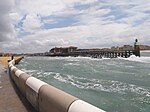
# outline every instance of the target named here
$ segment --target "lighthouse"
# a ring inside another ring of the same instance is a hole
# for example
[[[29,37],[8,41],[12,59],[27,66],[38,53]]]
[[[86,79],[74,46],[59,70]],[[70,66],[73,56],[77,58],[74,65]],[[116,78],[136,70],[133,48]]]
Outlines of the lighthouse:
[[[135,56],[139,56],[140,58],[140,48],[139,44],[138,39],[135,39],[134,46],[134,54]]]

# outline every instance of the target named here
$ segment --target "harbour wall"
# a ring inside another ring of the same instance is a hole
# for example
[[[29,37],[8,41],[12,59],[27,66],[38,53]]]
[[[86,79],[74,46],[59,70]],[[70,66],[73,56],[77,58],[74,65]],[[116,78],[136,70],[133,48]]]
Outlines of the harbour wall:
[[[87,57],[98,58],[103,58],[101,57],[108,58],[115,58],[120,57],[127,58],[131,56],[132,55],[139,56],[140,58],[140,46],[138,42],[138,39],[136,39],[134,43],[134,46],[126,45],[125,45],[122,47],[113,47],[109,49],[110,48],[98,49],[77,49],[77,47],[69,46],[71,47],[64,47],[64,48],[62,47],[58,48],[56,47],[51,49],[49,54],[46,55],[49,56],[76,56],[74,57],[79,56]]]
[[[13,66],[21,60],[19,59],[17,60],[11,60],[8,65],[9,73],[11,78],[17,87],[23,95],[38,112],[105,112],[105,111],[94,106],[80,99],[65,92],[46,83],[34,77],[33,77],[26,73],[20,70],[17,67]]]
[[[120,57],[127,58],[131,56],[132,55],[139,56],[140,58],[140,50],[138,46],[136,46],[134,50],[90,50],[92,51],[88,50],[82,50],[74,51],[66,53],[62,52],[50,53],[49,57],[50,56],[54,57],[57,56],[72,56],[76,57],[79,56],[86,57],[99,58],[103,58],[101,57],[108,58],[115,58]]]

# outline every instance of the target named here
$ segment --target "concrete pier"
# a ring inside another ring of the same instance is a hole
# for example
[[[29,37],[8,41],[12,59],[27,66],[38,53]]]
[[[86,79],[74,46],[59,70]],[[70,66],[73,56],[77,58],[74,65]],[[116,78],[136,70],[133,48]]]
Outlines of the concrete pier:
[[[5,70],[4,66],[0,65],[0,112],[36,112],[35,110],[26,99],[26,98],[21,95],[23,94],[20,94],[20,91],[18,91],[12,82],[12,81],[9,76],[6,69]]]

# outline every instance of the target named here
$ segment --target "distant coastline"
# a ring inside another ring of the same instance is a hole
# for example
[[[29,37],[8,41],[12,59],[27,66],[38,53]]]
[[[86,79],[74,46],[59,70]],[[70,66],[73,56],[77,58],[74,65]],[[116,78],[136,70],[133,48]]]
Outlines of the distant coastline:
[[[140,45],[140,51],[150,51],[150,46],[148,45]]]
[[[150,50],[140,50],[140,52],[150,52]]]
[[[29,56],[49,56],[50,52],[50,50],[46,52],[41,53],[43,52],[39,53],[20,53],[22,54],[16,53],[6,53],[0,52],[0,57],[6,57],[14,55],[15,56],[20,56],[24,55]],[[133,46],[129,45],[125,45],[120,47],[117,46],[113,46],[109,48],[97,48],[83,49],[86,50],[94,50],[92,51],[99,50],[109,50],[107,51],[114,50],[133,50]],[[148,45],[139,45],[140,49],[140,52],[150,52],[150,46]],[[81,50],[83,50],[82,48]]]

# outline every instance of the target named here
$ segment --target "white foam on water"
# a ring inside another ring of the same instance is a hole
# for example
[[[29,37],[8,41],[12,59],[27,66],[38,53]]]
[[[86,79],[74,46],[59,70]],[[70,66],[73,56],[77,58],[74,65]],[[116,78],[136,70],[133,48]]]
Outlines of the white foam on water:
[[[99,79],[89,79],[82,77],[78,77],[67,75],[63,75],[58,73],[58,74],[55,75],[54,78],[62,82],[71,84],[76,87],[78,88],[85,89],[89,89],[98,91],[102,91],[114,93],[124,94],[128,94],[129,92],[132,93],[146,96],[150,96],[150,90],[148,89],[146,89],[142,87],[136,86],[138,85],[129,84],[118,81],[105,80]]]
[[[146,63],[150,63],[150,57],[137,57],[134,55],[132,55],[128,58],[123,58],[119,57],[119,59],[121,59],[131,61],[139,62]]]
[[[38,71],[36,70],[31,70],[23,69],[21,70],[27,73],[32,73]]]
[[[75,66],[79,66],[81,64],[75,63],[67,63],[63,65],[68,66],[68,65],[71,66],[69,65]]]
[[[59,60],[60,58],[60,60],[63,59],[67,60],[68,61],[78,61],[76,62],[83,60],[97,60],[95,61],[103,60],[107,60],[111,58],[104,58],[106,57],[99,58],[85,57],[77,56],[79,57],[54,57],[50,58],[54,60],[57,59]]]
[[[48,59],[53,60],[62,60],[62,59],[67,61],[78,62],[82,60],[86,60],[84,61],[88,60],[95,61],[110,60],[112,58],[104,58],[106,57],[98,58],[84,57],[79,57],[81,56],[77,57],[52,57]],[[150,63],[150,57],[143,57],[145,56],[138,57],[134,56],[136,55],[132,55],[128,58],[126,58],[118,57],[118,59],[126,60],[131,61],[139,62],[146,63]]]
[[[41,77],[41,78],[50,76],[54,77],[56,75],[60,73],[52,72],[45,72],[41,71],[35,74],[37,74],[37,77]]]
[[[78,57],[76,58],[83,59],[84,59],[96,61],[107,60],[112,58],[104,58],[106,57],[98,58],[86,57]]]
[[[21,69],[22,71],[32,76],[32,75],[37,73],[38,70],[33,70]]]
[[[47,76],[56,74],[58,73],[52,72],[44,72],[43,75],[43,77],[47,77]]]

